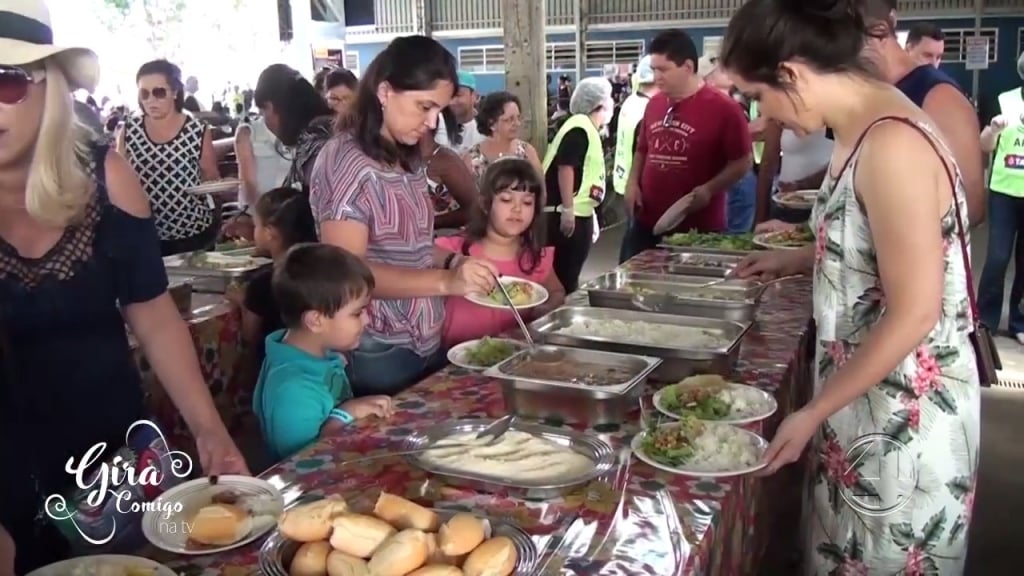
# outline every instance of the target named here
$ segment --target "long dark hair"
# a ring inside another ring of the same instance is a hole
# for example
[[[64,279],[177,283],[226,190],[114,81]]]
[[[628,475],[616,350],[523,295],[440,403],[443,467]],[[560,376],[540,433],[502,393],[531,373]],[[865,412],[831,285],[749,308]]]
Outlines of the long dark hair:
[[[360,81],[351,114],[341,120],[340,128],[352,132],[354,141],[365,154],[381,164],[390,165],[396,164],[411,172],[419,161],[419,145],[407,145],[385,139],[381,134],[384,118],[384,112],[377,94],[380,85],[386,81],[397,92],[431,90],[438,82],[447,81],[453,86],[453,92],[458,83],[456,59],[437,41],[426,36],[415,35],[396,38],[370,64]]]
[[[261,195],[255,203],[254,210],[262,225],[274,228],[281,238],[284,250],[299,243],[318,242],[315,222],[307,195],[300,190],[288,187],[279,187],[271,190]]]
[[[883,37],[890,34],[887,24],[878,21],[877,16],[884,6],[894,4],[893,0],[750,0],[741,6],[729,22],[719,59],[720,64],[751,82],[762,83],[790,94],[793,90],[792,81],[780,65],[786,62],[800,60],[822,73],[846,73],[869,77],[876,76],[876,70],[864,53],[865,41],[870,37]]]
[[[531,224],[521,236],[522,242],[519,254],[519,266],[524,274],[532,274],[540,263],[544,244],[544,219],[539,217],[544,204],[542,179],[534,167],[528,160],[508,157],[494,162],[486,170],[479,183],[480,197],[477,207],[465,229],[462,253],[468,256],[470,247],[486,237],[490,224],[490,215],[496,196],[505,190],[528,191],[534,196],[535,213]]]
[[[439,121],[444,123],[450,146],[455,147],[462,145],[464,128],[458,121],[454,113],[450,107],[446,107],[441,110]],[[436,135],[437,128],[433,131]]]
[[[294,146],[297,142],[300,134],[315,118],[332,115],[332,111],[323,98],[299,72],[283,64],[275,64],[268,67],[260,74],[254,94],[254,103],[259,109],[270,103],[280,119],[280,133],[276,135],[285,146]]]
[[[184,108],[185,94],[185,88],[181,78],[181,71],[179,67],[165,59],[159,59],[144,63],[137,71],[136,80],[137,83],[143,76],[154,75],[159,75],[163,76],[168,84],[169,88],[175,92],[174,106],[176,111],[181,113]],[[139,100],[139,108],[143,109],[142,102]]]

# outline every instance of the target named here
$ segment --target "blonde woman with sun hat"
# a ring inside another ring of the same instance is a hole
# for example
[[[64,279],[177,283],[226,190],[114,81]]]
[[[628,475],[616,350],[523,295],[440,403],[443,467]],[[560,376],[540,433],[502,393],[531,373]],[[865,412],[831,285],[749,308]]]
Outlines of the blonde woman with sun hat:
[[[113,449],[101,455],[106,460],[128,447],[142,462],[166,452],[167,447],[152,440],[136,451],[137,435],[126,439],[128,428],[145,417],[140,375],[124,328],[127,321],[157,376],[195,436],[200,463],[207,474],[248,473],[245,464],[216,411],[199,366],[189,333],[169,295],[156,229],[138,179],[122,156],[91,139],[73,120],[71,91],[95,88],[99,73],[97,58],[89,49],[55,47],[47,6],[40,0],[0,0],[0,414],[0,460],[8,467],[0,476],[0,523],[14,540],[17,574],[69,555],[73,544],[61,532],[41,510],[49,495],[68,495],[74,507],[74,476],[64,470],[69,458],[82,459],[92,446],[102,443]],[[137,518],[116,517],[119,535]],[[110,509],[109,500],[91,512],[105,519]],[[138,499],[152,498],[152,492],[128,488]]]

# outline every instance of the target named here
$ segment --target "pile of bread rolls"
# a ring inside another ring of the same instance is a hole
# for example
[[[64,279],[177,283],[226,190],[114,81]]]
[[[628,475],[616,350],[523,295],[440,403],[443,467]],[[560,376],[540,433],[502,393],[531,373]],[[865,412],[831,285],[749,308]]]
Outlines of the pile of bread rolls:
[[[501,536],[491,537],[489,521],[467,513],[458,513],[442,524],[435,512],[408,500],[388,493],[381,493],[371,515],[351,512],[342,498],[335,497],[296,507],[285,512],[279,520],[279,530],[285,538],[302,543],[294,555],[289,568],[290,576],[510,576],[516,568],[517,552],[511,539]]]

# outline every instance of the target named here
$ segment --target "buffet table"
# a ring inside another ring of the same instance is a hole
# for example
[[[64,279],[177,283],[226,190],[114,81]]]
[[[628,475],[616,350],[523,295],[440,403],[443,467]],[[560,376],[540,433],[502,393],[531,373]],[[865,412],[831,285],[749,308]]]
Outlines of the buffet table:
[[[202,373],[221,416],[231,432],[242,426],[246,415],[251,413],[251,398],[254,382],[245,382],[242,366],[244,359],[240,326],[241,322],[240,311],[221,295],[205,294],[193,294],[191,312],[184,316],[195,345]],[[160,425],[172,445],[188,450],[194,443],[182,417],[168,397],[137,343],[133,338],[132,343],[140,373],[148,411]]]
[[[444,485],[398,457],[344,464],[362,456],[392,452],[410,433],[441,421],[471,417],[497,417],[505,414],[501,389],[496,382],[451,366],[395,397],[396,415],[385,423],[371,420],[355,426],[348,435],[324,439],[266,471],[262,477],[278,486],[290,501],[302,494],[337,494],[370,504],[381,489],[439,507],[466,507],[492,516],[511,519],[532,534],[545,562],[544,574],[610,575],[615,574],[716,574],[743,575],[755,573],[771,533],[796,533],[781,509],[799,501],[800,483],[779,475],[768,480],[749,477],[719,480],[691,478],[659,472],[635,459],[584,489],[557,500],[527,501],[500,494],[477,493]],[[769,439],[780,421],[802,403],[810,388],[808,355],[811,288],[809,282],[801,280],[771,287],[764,293],[754,326],[744,339],[734,380],[757,386],[776,395],[780,410],[758,430]],[[260,546],[253,544],[227,553],[189,558],[164,556],[159,559],[178,571],[247,574],[256,570]],[[638,416],[627,425],[604,425],[588,430],[619,449],[637,430]],[[632,270],[646,270],[660,265],[666,253],[650,250],[625,265]]]

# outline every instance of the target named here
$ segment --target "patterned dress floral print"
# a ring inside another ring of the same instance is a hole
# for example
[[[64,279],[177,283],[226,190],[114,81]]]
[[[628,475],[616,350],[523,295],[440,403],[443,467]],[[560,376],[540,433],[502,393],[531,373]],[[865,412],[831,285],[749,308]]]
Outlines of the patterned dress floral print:
[[[885,379],[861,397],[829,418],[819,432],[814,451],[815,463],[808,489],[808,545],[805,555],[806,573],[821,576],[845,575],[902,576],[962,574],[967,547],[967,530],[973,505],[978,456],[980,409],[979,378],[969,337],[971,321],[966,284],[967,280],[956,225],[957,213],[952,206],[941,221],[945,266],[941,317],[932,332]],[[817,197],[811,221],[815,224],[814,313],[818,331],[815,394],[856,349],[884,313],[885,303],[869,222],[853,186],[859,147],[839,176],[827,177]],[[955,196],[966,227],[966,208],[962,183],[957,171]],[[926,125],[920,127],[948,158],[949,153]]]

